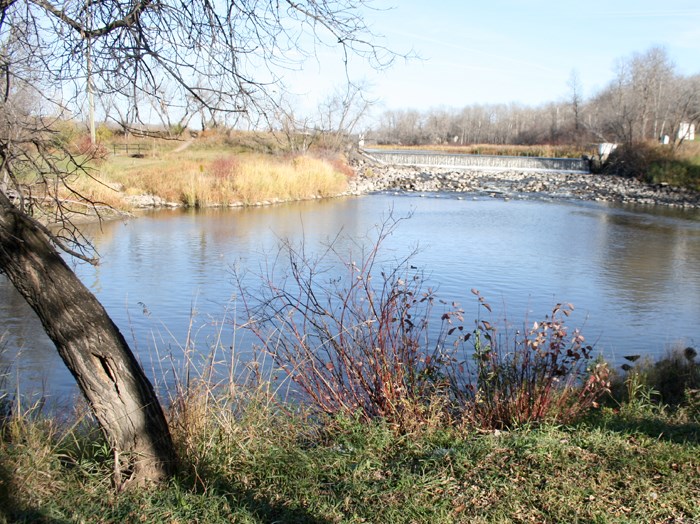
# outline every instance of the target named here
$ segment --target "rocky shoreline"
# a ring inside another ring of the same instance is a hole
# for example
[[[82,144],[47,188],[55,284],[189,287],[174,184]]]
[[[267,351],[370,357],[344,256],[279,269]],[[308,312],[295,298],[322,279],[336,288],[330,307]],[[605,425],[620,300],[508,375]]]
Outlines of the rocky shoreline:
[[[634,179],[628,179],[614,176],[565,172],[541,172],[510,170],[484,170],[370,165],[363,162],[356,167],[357,176],[350,180],[348,191],[336,196],[355,196],[385,191],[412,193],[451,192],[477,197],[488,197],[508,199],[538,199],[575,200],[646,205],[660,205],[683,208],[700,208],[700,192],[664,185],[649,185]],[[173,208],[183,207],[183,203],[171,202],[154,195],[133,195],[124,199],[132,209]],[[253,203],[233,202],[223,207],[251,207],[285,203],[285,199],[273,199]],[[313,195],[305,200],[322,198]]]
[[[351,184],[350,194],[362,194],[383,191],[418,192],[434,192],[443,191],[501,198],[536,198],[591,201],[648,205],[662,205],[687,208],[700,208],[700,193],[666,185],[649,185],[636,180],[607,175],[555,172],[528,172],[513,170],[500,171],[465,169],[459,170],[439,168],[361,165],[358,169],[358,176]]]

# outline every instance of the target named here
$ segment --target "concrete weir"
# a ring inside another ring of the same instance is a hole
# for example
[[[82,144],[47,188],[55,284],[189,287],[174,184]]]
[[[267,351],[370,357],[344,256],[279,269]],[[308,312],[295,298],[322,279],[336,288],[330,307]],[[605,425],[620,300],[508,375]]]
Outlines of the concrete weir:
[[[586,159],[526,157],[486,155],[452,154],[428,151],[408,151],[396,150],[364,149],[363,153],[372,160],[380,164],[399,166],[433,167],[459,169],[497,170],[544,171],[582,173],[590,173],[589,163]]]

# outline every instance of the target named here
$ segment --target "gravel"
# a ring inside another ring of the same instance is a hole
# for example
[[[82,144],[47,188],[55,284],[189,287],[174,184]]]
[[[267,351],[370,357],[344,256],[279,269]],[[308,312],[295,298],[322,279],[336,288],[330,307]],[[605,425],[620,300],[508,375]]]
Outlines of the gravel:
[[[555,172],[538,172],[510,170],[499,171],[453,170],[442,168],[374,166],[360,165],[357,170],[360,174],[352,183],[350,194],[362,194],[383,191],[418,192],[431,192],[444,191],[502,198],[541,198],[658,205],[693,208],[700,208],[700,193],[666,185],[650,185],[636,180],[607,175]]]

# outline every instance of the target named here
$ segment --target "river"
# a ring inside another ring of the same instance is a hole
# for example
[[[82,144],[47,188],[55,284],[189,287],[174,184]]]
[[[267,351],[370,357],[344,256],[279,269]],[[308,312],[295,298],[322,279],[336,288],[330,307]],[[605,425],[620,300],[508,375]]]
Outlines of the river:
[[[218,335],[244,359],[249,354],[250,342],[233,331],[231,319],[241,308],[233,275],[234,266],[246,274],[245,286],[258,286],[257,276],[273,261],[283,239],[304,244],[311,254],[340,234],[339,245],[347,247],[371,242],[374,228],[389,216],[407,217],[383,247],[382,258],[387,264],[417,250],[410,263],[422,269],[442,300],[460,302],[467,320],[479,316],[478,302],[469,290],[476,287],[493,307],[492,321],[518,326],[542,319],[557,302],[572,303],[576,308],[567,325],[580,328],[589,343],[617,366],[624,355],[640,354],[658,357],[672,347],[700,344],[700,216],[697,211],[612,206],[597,203],[530,200],[508,200],[443,193],[400,195],[385,193],[360,197],[295,203],[257,208],[195,211],[157,211],[132,220],[111,222],[85,227],[103,261],[98,267],[74,263],[77,274],[96,294],[134,348],[150,376],[161,382],[172,366],[179,367],[189,333],[199,351],[204,352]],[[65,399],[74,392],[73,382],[34,315],[4,278],[0,276],[0,331],[4,338],[0,362],[8,385],[18,382],[23,391],[39,391],[50,399]]]

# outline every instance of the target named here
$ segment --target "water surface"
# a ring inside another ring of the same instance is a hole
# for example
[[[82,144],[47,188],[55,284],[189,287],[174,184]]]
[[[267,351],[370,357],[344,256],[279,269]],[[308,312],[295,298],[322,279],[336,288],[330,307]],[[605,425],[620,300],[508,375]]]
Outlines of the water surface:
[[[492,304],[492,320],[519,326],[539,320],[558,302],[573,303],[576,310],[568,325],[581,328],[588,341],[613,362],[628,354],[662,355],[669,347],[700,344],[700,218],[697,213],[662,209],[618,207],[584,203],[459,198],[449,194],[415,195],[378,194],[364,197],[295,203],[263,208],[195,211],[161,211],[124,222],[113,222],[87,228],[103,260],[98,268],[76,263],[77,274],[93,290],[125,334],[152,377],[161,377],[173,366],[167,355],[174,355],[177,368],[189,334],[201,352],[218,337],[244,357],[251,343],[233,332],[229,321],[240,309],[232,267],[246,272],[245,286],[257,286],[256,275],[275,262],[282,239],[304,244],[311,254],[340,235],[338,247],[360,257],[358,244],[373,236],[373,229],[389,216],[408,217],[383,246],[382,261],[387,264],[417,249],[411,263],[424,271],[442,299],[460,302],[469,320],[479,314],[477,303],[470,290],[475,287]],[[56,399],[68,396],[74,384],[34,315],[4,279],[0,281],[0,332],[6,332],[2,366],[14,364],[12,380],[19,376],[23,388],[39,388]]]

